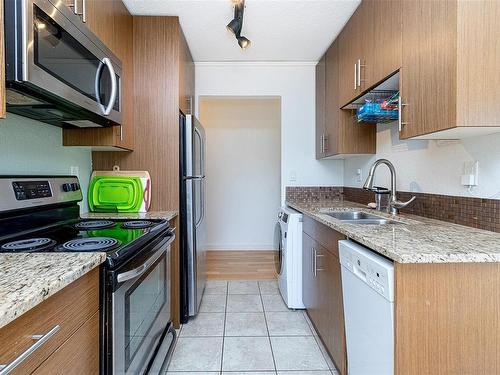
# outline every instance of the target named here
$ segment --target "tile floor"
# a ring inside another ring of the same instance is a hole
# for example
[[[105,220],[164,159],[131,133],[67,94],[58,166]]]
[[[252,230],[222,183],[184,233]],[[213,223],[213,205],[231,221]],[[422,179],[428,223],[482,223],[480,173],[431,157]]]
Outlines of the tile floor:
[[[242,374],[255,375],[331,375],[337,374],[305,312],[289,310],[280,296],[276,281],[209,281],[206,286],[199,313],[196,317],[181,327],[178,340],[167,374],[174,375],[214,375],[225,374],[238,375]]]

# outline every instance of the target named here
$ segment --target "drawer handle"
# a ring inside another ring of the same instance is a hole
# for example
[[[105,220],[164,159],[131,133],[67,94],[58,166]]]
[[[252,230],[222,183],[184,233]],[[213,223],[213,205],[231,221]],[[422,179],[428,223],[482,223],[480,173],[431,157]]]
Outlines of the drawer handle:
[[[39,348],[42,346],[53,336],[60,330],[60,326],[56,324],[50,331],[43,335],[33,335],[32,339],[37,341],[27,349],[11,362],[6,365],[0,365],[0,375],[4,375],[8,374],[28,358],[32,354]]]

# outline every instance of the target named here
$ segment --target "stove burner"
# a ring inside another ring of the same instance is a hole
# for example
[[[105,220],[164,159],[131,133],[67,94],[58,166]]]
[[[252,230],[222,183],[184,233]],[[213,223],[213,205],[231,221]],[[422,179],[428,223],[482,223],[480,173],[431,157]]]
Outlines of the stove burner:
[[[32,238],[10,242],[2,245],[1,250],[13,252],[19,252],[17,251],[27,252],[38,251],[46,249],[51,247],[55,245],[56,241],[52,240],[49,238]]]
[[[113,238],[105,237],[93,237],[91,238],[82,238],[71,240],[63,244],[62,247],[64,250],[80,252],[84,252],[103,251],[113,249],[121,243],[119,241]]]
[[[143,229],[151,227],[153,224],[152,222],[144,220],[138,220],[134,221],[128,221],[122,224],[122,228],[129,229]]]
[[[114,226],[115,223],[113,221],[105,220],[91,220],[87,221],[83,221],[78,223],[74,225],[75,228],[81,230],[91,230],[108,228]]]

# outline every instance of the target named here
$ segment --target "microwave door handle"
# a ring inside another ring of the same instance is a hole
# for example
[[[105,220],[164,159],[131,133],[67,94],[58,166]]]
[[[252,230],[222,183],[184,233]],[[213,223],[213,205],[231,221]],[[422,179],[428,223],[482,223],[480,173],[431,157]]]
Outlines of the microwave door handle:
[[[106,116],[110,114],[113,108],[116,99],[117,91],[117,84],[115,72],[111,60],[108,58],[104,58],[99,66],[96,73],[95,84],[95,90],[97,101],[101,107],[104,115]],[[111,90],[110,99],[106,107],[101,103],[100,98],[99,80],[101,75],[101,71],[103,66],[107,67],[109,71],[111,82]]]
[[[105,108],[104,113],[106,116],[110,114],[113,108],[116,99],[117,91],[117,82],[115,73],[111,60],[108,58],[104,58],[103,63],[108,67],[110,75],[111,81],[111,91],[110,100],[107,107]]]
[[[102,62],[101,61],[96,71],[95,82],[95,93],[97,102],[104,112],[104,107],[102,104],[100,97],[100,79],[102,68],[104,67],[104,63]]]

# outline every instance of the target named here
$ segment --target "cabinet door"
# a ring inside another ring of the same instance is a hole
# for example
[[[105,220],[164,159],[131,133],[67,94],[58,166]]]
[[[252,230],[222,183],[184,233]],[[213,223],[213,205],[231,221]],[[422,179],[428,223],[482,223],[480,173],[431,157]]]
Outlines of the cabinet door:
[[[326,55],[325,84],[325,123],[324,156],[331,156],[339,153],[339,139],[338,135],[339,131],[339,116],[340,112],[339,105],[339,56],[338,41],[334,41],[327,51]]]
[[[404,139],[453,127],[456,122],[456,20],[457,6],[456,1],[443,0],[439,1],[415,0],[402,2],[402,67],[400,77],[401,96],[403,103],[401,120],[403,125],[399,137]]]
[[[402,50],[401,12],[402,0],[378,0],[372,2],[372,11],[371,16],[373,20],[373,48],[370,49],[371,53],[367,63],[372,67],[372,74],[367,85],[370,87],[383,80],[401,68]]]
[[[99,311],[94,316],[89,319],[66,341],[46,360],[31,374],[35,375],[60,375],[99,374]]]
[[[372,1],[365,0],[360,5],[346,25],[339,36],[340,75],[339,79],[340,85],[340,106],[344,106],[360,95],[365,90],[368,88],[368,84],[372,81],[372,75],[373,65],[368,61],[370,56],[373,42],[373,20],[371,12],[373,6]]]
[[[133,38],[133,18],[130,14],[121,0],[113,0],[114,8],[113,14],[115,34],[113,44],[116,55],[121,59],[123,75],[122,84],[122,124],[117,130],[117,145],[122,148],[132,150],[134,146],[134,75]]]
[[[345,330],[343,310],[342,288],[341,277],[341,267],[339,259],[327,250],[323,250],[322,254],[326,255],[322,259],[322,269],[320,282],[321,284],[320,290],[323,297],[324,304],[322,316],[324,321],[326,335],[324,342],[328,351],[340,374],[346,374],[346,353]]]
[[[305,233],[303,233],[303,259],[302,263],[303,271],[303,285],[302,289],[303,293],[303,301],[309,317],[318,330],[320,326],[320,316],[318,307],[319,293],[319,286],[315,274],[315,264],[314,255],[317,244],[314,240]]]
[[[90,30],[109,48],[115,53],[114,38],[115,33],[114,26],[114,22],[115,0],[86,0],[85,4],[86,10],[86,23]]]
[[[315,141],[316,159],[322,159],[325,155],[325,114],[326,92],[326,54],[324,54],[316,66],[316,73],[315,77],[316,87],[315,85],[316,91],[315,106],[316,104]]]
[[[185,114],[195,114],[195,81],[194,64],[192,56],[181,28],[179,26],[180,35],[179,48],[180,46],[179,59],[179,107],[183,112]]]

